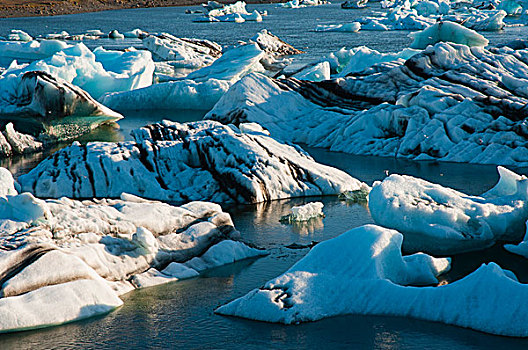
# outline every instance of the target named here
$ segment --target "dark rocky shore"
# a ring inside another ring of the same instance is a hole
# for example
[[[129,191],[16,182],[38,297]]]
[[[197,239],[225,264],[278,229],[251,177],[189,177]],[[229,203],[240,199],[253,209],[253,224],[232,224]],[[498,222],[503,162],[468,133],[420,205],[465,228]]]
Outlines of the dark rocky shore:
[[[195,0],[49,0],[45,1],[39,0],[0,0],[0,18],[17,17],[47,16],[89,12],[109,10],[135,8],[163,7],[176,6],[187,6],[198,5],[207,1]],[[281,2],[276,0],[269,0],[263,1],[259,0],[245,1],[251,3],[264,3]],[[235,1],[226,1],[226,3],[231,2]]]

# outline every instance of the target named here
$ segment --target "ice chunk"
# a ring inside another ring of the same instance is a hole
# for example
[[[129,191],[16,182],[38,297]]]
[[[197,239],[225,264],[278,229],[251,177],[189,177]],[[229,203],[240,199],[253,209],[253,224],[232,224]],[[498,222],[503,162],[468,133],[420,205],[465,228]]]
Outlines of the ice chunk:
[[[300,222],[307,221],[317,218],[324,217],[322,209],[324,207],[323,203],[319,202],[313,202],[300,206],[295,206],[291,208],[291,213],[281,218],[280,221],[284,223]]]
[[[320,62],[312,66],[310,66],[293,75],[294,78],[301,80],[317,81],[330,80],[330,63],[326,61]]]
[[[353,71],[342,78],[321,82],[300,81],[293,78],[276,80],[260,74],[250,74],[231,87],[205,118],[235,124],[250,122],[259,123],[277,139],[354,154],[488,164],[509,165],[519,167],[528,166],[527,139],[524,132],[528,115],[528,66],[522,50],[512,50],[506,47],[499,49],[487,49],[451,43],[438,43],[420,52],[407,52],[411,57],[407,59],[396,59],[399,54],[381,55],[365,50],[365,59],[359,53],[357,62],[367,64],[362,71]],[[332,73],[344,69],[346,60],[353,62],[350,55],[344,50],[342,62],[340,57],[324,59],[330,62]],[[369,65],[385,58],[390,61]],[[488,62],[501,62],[493,66]]]
[[[341,4],[341,8],[346,9],[354,9],[363,8],[367,6],[368,0],[347,0]]]
[[[1,167],[0,168],[0,197],[5,197],[8,195],[13,196],[11,195],[16,195],[19,193],[18,192],[15,188],[15,182],[11,173],[8,169]]]
[[[486,197],[475,197],[419,179],[408,176],[392,175],[373,186],[368,198],[370,212],[375,222],[381,225],[398,230],[405,235],[404,248],[410,251],[424,251],[436,254],[452,253],[481,249],[491,245],[498,240],[513,240],[521,238],[519,234],[528,218],[528,209],[526,205],[528,198],[528,179],[519,177],[515,180],[508,171],[501,170],[500,175],[507,179],[501,179],[495,188],[488,192]]]
[[[60,78],[81,88],[95,98],[99,98],[103,94],[109,92],[126,91],[151,85],[154,69],[154,64],[149,51],[131,49],[124,52],[107,50],[99,48],[92,52],[84,44],[80,43],[63,50],[45,59],[34,62],[26,66],[12,66],[2,74],[2,78],[27,72],[36,71],[42,71],[50,74],[55,78]]]
[[[11,73],[0,79],[0,111],[4,119],[23,118],[26,122],[17,124],[20,132],[37,133],[44,132],[47,136],[62,139],[78,136],[84,132],[88,131],[103,123],[113,122],[122,118],[122,116],[97,102],[91,96],[81,89],[60,79],[56,79],[46,73],[39,71],[29,71],[16,74]],[[14,130],[12,125],[8,124],[4,135],[17,153],[24,153],[28,151],[40,149],[42,145],[31,137],[17,134]]]
[[[342,24],[334,25],[317,25],[317,26],[315,30],[317,32],[358,32],[361,28],[361,24],[358,22],[353,22],[351,23]]]
[[[254,43],[237,47],[227,51],[211,65],[190,73],[184,80],[157,84],[144,89],[140,89],[126,92],[109,94],[102,97],[100,102],[117,110],[162,108],[169,109],[175,108],[183,109],[209,110],[220,99],[230,86],[244,76],[255,71],[266,71],[260,62],[266,54]]]
[[[26,62],[43,59],[51,56],[58,52],[72,46],[62,41],[54,40],[43,40],[41,41],[18,42],[4,41],[0,41],[0,61],[6,65],[10,64],[14,60],[21,62]]]
[[[22,188],[43,197],[60,197],[64,196],[80,198],[105,197],[119,197],[123,191],[144,197],[175,202],[189,201],[195,199],[222,202],[253,203],[291,197],[322,195],[336,195],[344,191],[360,189],[362,183],[339,170],[319,164],[297,147],[280,143],[263,133],[244,133],[216,122],[204,121],[183,124],[166,121],[133,131],[136,142],[116,143],[90,143],[84,146],[73,145],[60,151],[40,164],[30,173],[19,178]]]
[[[125,37],[125,36],[116,30],[112,30],[108,35],[109,38],[114,39],[124,39]]]
[[[528,336],[526,312],[522,311],[528,294],[528,287],[512,278],[511,272],[507,272],[494,263],[484,265],[466,277],[451,284],[435,287],[415,287],[415,285],[435,284],[437,275],[449,269],[449,259],[436,259],[425,254],[402,256],[400,250],[402,237],[398,232],[367,224],[317,245],[302,259],[282,275],[266,283],[262,288],[251,291],[247,295],[217,309],[216,313],[272,322],[279,322],[289,324],[317,320],[327,317],[348,314],[401,316],[441,322],[499,335],[514,336]]]
[[[278,37],[267,30],[263,29],[250,39],[251,41],[256,43],[260,48],[262,50],[277,56],[288,55],[293,55],[303,53],[303,51],[297,49],[282,40]]]
[[[8,33],[7,39],[13,41],[26,41],[24,42],[32,41],[33,39],[30,35],[25,32],[21,30],[14,29],[12,30],[11,31],[9,35]]]
[[[158,35],[151,35],[143,39],[143,45],[152,52],[154,56],[168,61],[176,67],[197,68],[209,65],[222,55],[222,47],[216,43],[206,40],[178,38],[166,33]]]
[[[229,240],[225,240],[208,249],[202,256],[193,258],[184,264],[185,266],[200,272],[209,269],[221,266],[245,259],[263,256],[269,254],[268,251],[252,248],[241,242]]]
[[[114,291],[103,280],[80,280],[41,288],[23,295],[6,298],[0,298],[0,312],[3,316],[0,322],[0,331],[5,332],[18,331],[45,327],[62,324],[107,313],[123,304]]]
[[[424,49],[429,45],[433,45],[439,42],[450,42],[467,45],[468,46],[487,46],[489,41],[484,37],[475,31],[453,22],[439,22],[420,32],[411,33],[409,36],[413,39],[413,43],[411,44],[411,48],[420,49]]]
[[[121,111],[130,110],[159,109],[173,109],[210,110],[229,88],[231,84],[224,80],[210,79],[202,82],[197,82],[193,80],[184,80],[174,81],[156,84],[145,88],[132,90],[126,92],[106,94],[100,99],[101,103],[113,109]]]

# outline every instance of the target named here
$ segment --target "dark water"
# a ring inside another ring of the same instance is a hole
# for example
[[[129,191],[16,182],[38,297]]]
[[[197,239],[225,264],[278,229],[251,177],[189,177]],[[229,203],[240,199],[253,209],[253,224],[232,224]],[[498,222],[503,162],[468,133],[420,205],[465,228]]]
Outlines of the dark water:
[[[527,348],[528,341],[489,335],[443,324],[393,317],[343,316],[295,326],[276,325],[220,316],[212,313],[216,307],[242,295],[282,273],[306,253],[307,249],[293,250],[285,247],[291,243],[308,244],[332,238],[352,228],[372,222],[368,209],[360,204],[348,204],[329,197],[288,200],[249,206],[226,207],[246,241],[267,249],[272,253],[263,259],[245,261],[211,271],[199,278],[131,292],[123,297],[125,305],[106,316],[42,330],[0,335],[0,349],[164,349],[168,348],[197,349],[231,348],[246,349],[352,348],[357,349],[466,349]],[[138,9],[44,18],[0,19],[0,35],[14,28],[23,29],[34,35],[66,30],[73,34],[93,29],[126,31],[137,27],[154,32],[168,31],[178,36],[203,37],[228,45],[247,39],[260,29],[267,28],[295,46],[309,50],[300,60],[308,61],[344,46],[366,45],[382,51],[400,50],[409,44],[408,32],[312,33],[317,24],[344,23],[366,14],[371,10],[343,11],[335,4],[316,8],[294,9],[277,9],[272,5],[248,5],[249,9],[267,9],[271,14],[261,23],[219,23],[213,24],[191,23],[192,15],[184,15],[184,8]],[[388,158],[354,156],[312,148],[307,148],[317,161],[340,168],[355,177],[370,184],[392,173],[413,175],[472,194],[483,193],[499,179],[494,166],[407,161]],[[118,130],[110,127],[102,128],[82,138],[82,142],[94,140],[116,141],[129,140],[132,129],[164,118],[182,122],[201,119],[204,112],[170,111],[126,112]],[[453,258],[453,271],[445,280],[457,279],[473,270],[483,262],[494,261],[516,272],[522,281],[528,281],[526,260],[507,253],[499,245],[484,252],[463,254]],[[324,201],[326,217],[318,221],[294,226],[279,224],[279,218],[287,213],[292,206],[316,200]],[[17,174],[25,173],[47,154],[41,154],[0,162]],[[527,29],[513,28],[504,31],[486,34],[493,44],[503,43],[526,35]],[[91,47],[98,45],[117,48],[141,44],[138,40],[101,40],[87,43]],[[517,169],[524,174],[527,169]]]

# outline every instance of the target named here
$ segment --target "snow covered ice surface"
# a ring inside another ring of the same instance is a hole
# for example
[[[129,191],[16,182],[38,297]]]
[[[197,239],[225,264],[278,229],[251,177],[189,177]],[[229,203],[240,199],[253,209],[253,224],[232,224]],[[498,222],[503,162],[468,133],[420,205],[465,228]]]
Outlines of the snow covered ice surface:
[[[272,136],[281,140],[355,154],[397,157],[419,160],[432,160],[520,166],[528,166],[528,154],[525,119],[527,115],[528,95],[525,85],[528,78],[528,50],[514,50],[506,47],[485,49],[450,43],[438,43],[407,59],[376,64],[338,79],[321,82],[300,81],[292,78],[278,80],[259,74],[251,74],[243,78],[228,91],[205,117],[227,123],[257,122],[270,131]],[[488,62],[501,62],[491,66]]]
[[[368,198],[368,203],[371,215],[376,223],[385,227],[396,229],[404,235],[404,251],[423,251],[433,254],[454,254],[467,251],[483,249],[494,244],[497,240],[518,241],[522,238],[523,229],[528,216],[528,179],[502,167],[498,167],[500,179],[495,187],[480,196],[470,196],[455,190],[409,176],[401,175],[391,175],[382,181],[374,184]]]
[[[219,205],[205,202],[190,202],[180,207],[147,200],[125,193],[117,200],[93,200],[80,202],[66,198],[55,200],[40,200],[27,193],[16,194],[13,180],[5,169],[0,169],[0,229],[0,312],[3,316],[0,321],[0,332],[6,332],[45,327],[73,321],[108,312],[122,304],[118,296],[137,288],[198,276],[202,271],[243,259],[266,255],[265,251],[249,247],[238,241],[240,234],[234,228],[229,214],[222,211]]]
[[[212,121],[204,121],[181,124],[174,122],[165,121],[132,131],[136,142],[114,143],[96,142],[85,145],[73,145],[57,152],[41,163],[29,173],[18,178],[23,190],[40,197],[57,198],[64,196],[75,198],[110,197],[117,198],[122,191],[149,198],[173,202],[185,202],[191,200],[205,200],[220,203],[230,202],[251,203],[294,197],[328,195],[337,195],[345,191],[356,190],[365,185],[342,171],[318,163],[297,146],[283,144],[266,135],[266,131],[253,125],[249,128],[228,126]]]
[[[262,287],[217,309],[216,313],[264,321],[291,324],[322,319],[328,317],[349,314],[403,316],[450,324],[499,335],[528,337],[528,319],[525,300],[528,296],[528,286],[518,282],[513,274],[493,263],[485,264],[462,279],[449,284],[435,287],[427,286],[437,284],[437,276],[449,270],[451,260],[444,258],[438,259],[423,253],[402,256],[401,247],[403,236],[396,231],[372,225],[367,225],[349,231],[335,238],[318,244],[303,258],[282,275],[268,282]]]

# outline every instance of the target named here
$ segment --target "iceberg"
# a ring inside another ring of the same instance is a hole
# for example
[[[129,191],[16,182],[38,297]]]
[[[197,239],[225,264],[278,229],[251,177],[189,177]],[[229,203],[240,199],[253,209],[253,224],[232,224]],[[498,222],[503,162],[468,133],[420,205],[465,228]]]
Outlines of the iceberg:
[[[433,287],[426,285],[437,284],[437,276],[450,268],[450,259],[438,259],[422,253],[404,256],[401,252],[402,235],[395,231],[371,225],[366,225],[347,232],[335,238],[318,244],[303,258],[282,275],[268,282],[263,286],[238,299],[218,308],[215,312],[222,315],[229,315],[270,322],[293,324],[346,314],[399,316],[445,323],[498,335],[521,337],[528,336],[526,305],[525,301],[528,296],[528,286],[517,281],[513,273],[502,269],[494,263],[485,264],[464,278],[450,284]]]
[[[259,22],[262,21],[262,15],[256,10],[251,13],[247,11],[246,7],[246,3],[243,1],[238,1],[231,4],[219,4],[223,6],[215,5],[209,6],[207,5],[203,7],[206,11],[203,17],[198,17],[193,20],[195,22],[233,22],[242,23],[246,21],[255,21]]]
[[[528,100],[528,63],[526,50],[513,50],[507,47],[486,49],[451,43],[438,43],[407,59],[377,64],[342,78],[320,82],[300,81],[294,78],[275,79],[259,74],[250,74],[231,87],[207,115],[206,119],[218,120],[224,124],[254,122],[269,130],[272,137],[285,141],[305,144],[353,154],[371,155],[412,159],[520,166],[528,166],[528,149],[526,145],[526,123]],[[487,62],[498,62],[494,66]]]
[[[60,78],[81,88],[97,99],[105,93],[109,92],[126,91],[152,85],[154,66],[150,52],[143,50],[130,49],[124,52],[108,50],[97,48],[93,52],[82,43],[78,43],[42,60],[35,61],[28,65],[19,65],[15,63],[2,73],[2,77],[33,71],[40,71],[48,73],[56,78]]]
[[[216,59],[222,55],[222,47],[214,42],[206,40],[178,38],[167,33],[163,33],[158,35],[152,35],[148,36],[142,40],[143,45],[157,58],[166,61],[170,61],[170,64],[176,67],[187,68],[200,68],[212,64]]]
[[[165,109],[167,110],[174,109],[187,109],[209,111],[229,89],[232,84],[226,80],[211,79],[201,82],[186,79],[184,80],[172,81],[155,84],[145,88],[137,89],[125,92],[106,94],[100,98],[101,103],[115,110],[121,111],[132,110]]]
[[[357,22],[352,22],[352,23],[333,25],[317,25],[317,26],[315,30],[317,32],[358,32],[361,28],[361,24]]]
[[[489,42],[486,38],[475,31],[456,23],[446,21],[448,22],[438,22],[422,31],[413,33],[409,35],[413,41],[410,46],[411,48],[418,49],[424,49],[429,45],[433,45],[439,42],[451,42],[471,46],[478,46],[482,47],[487,46]]]
[[[313,65],[314,66],[309,66],[297,73],[293,75],[293,77],[300,80],[317,81],[329,80],[331,72],[330,66],[330,62],[324,61]]]
[[[11,41],[19,41],[28,42],[33,40],[33,38],[27,33],[21,30],[20,30],[15,29],[11,30],[10,34],[7,35],[7,39]]]
[[[163,108],[210,110],[229,88],[233,84],[244,76],[252,72],[262,72],[266,71],[261,62],[266,55],[256,44],[252,43],[234,48],[225,52],[221,57],[216,59],[210,66],[204,67],[187,75],[185,79],[156,84],[146,88],[118,93],[105,94],[99,100],[105,105],[117,110]]]
[[[345,191],[356,190],[366,185],[339,170],[319,164],[298,147],[280,143],[252,125],[244,130],[210,121],[193,122],[183,124],[165,121],[132,131],[136,142],[113,143],[97,142],[80,145],[76,144],[59,151],[41,163],[29,173],[18,178],[23,190],[31,192],[39,197],[58,198],[65,196],[72,198],[117,197],[124,192],[148,198],[172,202],[186,202],[192,200],[207,200],[219,203],[253,203],[293,197],[328,195],[337,195]]]
[[[17,194],[12,178],[2,169],[0,186],[0,245],[3,249],[0,253],[0,311],[3,316],[0,322],[0,332],[10,332],[56,325],[106,313],[123,304],[119,296],[134,289],[195,276],[206,269],[248,258],[266,255],[265,251],[249,247],[239,241],[240,235],[233,226],[230,216],[215,204],[203,202],[191,202],[179,207],[147,200],[123,192],[118,200],[101,199],[80,202],[66,198],[55,200],[41,200],[28,193]]]
[[[280,218],[281,223],[288,223],[310,221],[308,220],[324,217],[324,212],[323,214],[322,208],[324,207],[323,203],[319,202],[313,202],[300,206],[295,206],[291,208],[291,213]]]
[[[27,71],[18,73],[5,73],[0,80],[0,112],[2,119],[14,122],[17,126],[18,131],[37,135],[43,133],[47,138],[64,139],[75,137],[104,123],[112,123],[122,118],[122,116],[99,103],[83,90],[61,79],[56,79],[47,73],[40,71]],[[6,128],[7,133],[11,130]],[[14,131],[9,134],[15,135]],[[14,137],[15,140],[21,137]]]
[[[379,183],[374,184],[368,198],[368,203],[371,215],[377,224],[397,230],[404,235],[404,251],[423,251],[433,254],[449,254],[482,249],[492,245],[498,240],[520,241],[525,223],[528,218],[528,209],[526,205],[528,198],[528,180],[502,167],[497,167],[501,178],[495,188],[480,196],[470,196],[461,192],[409,176],[401,175],[391,175]]]
[[[341,8],[346,9],[356,9],[363,8],[367,6],[368,0],[354,0],[356,1],[347,0],[341,4]]]
[[[303,53],[304,52],[295,48],[291,45],[285,42],[275,35],[269,31],[265,29],[263,29],[250,39],[250,41],[256,43],[262,51],[272,54],[273,56],[277,56],[294,55]]]
[[[17,62],[29,62],[46,58],[72,46],[62,41],[56,40],[48,40],[36,41],[34,40],[26,42],[0,41],[0,62],[9,65],[13,60],[17,60]]]

